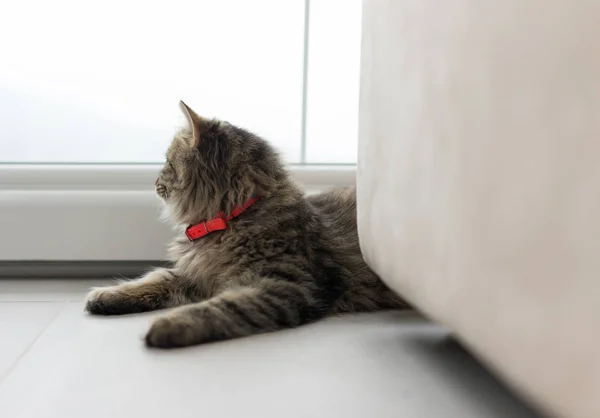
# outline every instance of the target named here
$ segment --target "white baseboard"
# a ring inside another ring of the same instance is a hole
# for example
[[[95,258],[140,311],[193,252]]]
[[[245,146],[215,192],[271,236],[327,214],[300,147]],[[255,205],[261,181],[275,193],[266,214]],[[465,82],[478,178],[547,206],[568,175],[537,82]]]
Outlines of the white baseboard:
[[[166,244],[173,236],[169,226],[159,221],[160,202],[153,190],[154,180],[159,169],[158,165],[138,166],[80,166],[76,165],[54,166],[7,166],[0,166],[0,260],[64,260],[68,261],[87,260],[164,260]],[[355,167],[319,167],[303,166],[290,169],[294,177],[309,193],[335,186],[355,184]]]

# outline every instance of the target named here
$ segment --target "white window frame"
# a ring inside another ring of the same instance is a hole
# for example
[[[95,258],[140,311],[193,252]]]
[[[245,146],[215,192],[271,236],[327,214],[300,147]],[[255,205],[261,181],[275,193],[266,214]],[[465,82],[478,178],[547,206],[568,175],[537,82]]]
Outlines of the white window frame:
[[[170,226],[159,220],[161,203],[154,191],[154,182],[161,164],[0,164],[0,262],[27,261],[153,261],[165,259],[167,244],[175,233]],[[329,165],[307,164],[307,120],[310,11],[311,0],[304,0],[304,55],[301,132],[301,164],[290,166],[291,175],[309,194],[337,186],[351,186],[355,184],[356,166],[352,164]]]
[[[0,261],[51,261],[164,260],[167,242],[175,235],[171,227],[159,220],[161,203],[154,191],[154,181],[161,166],[157,164],[139,165],[12,165],[0,165]],[[293,179],[309,193],[322,191],[335,186],[351,186],[355,184],[356,167],[352,165],[327,166],[291,165],[290,170]]]

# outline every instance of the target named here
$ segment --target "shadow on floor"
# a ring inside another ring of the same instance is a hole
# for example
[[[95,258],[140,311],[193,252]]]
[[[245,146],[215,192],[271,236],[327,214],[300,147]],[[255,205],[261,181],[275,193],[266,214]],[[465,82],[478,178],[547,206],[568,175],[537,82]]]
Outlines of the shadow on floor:
[[[532,418],[544,416],[528,405],[495,377],[456,340],[452,336],[426,332],[415,331],[413,335],[406,335],[401,339],[405,349],[413,355],[415,360],[420,361],[425,365],[425,371],[450,389],[460,394],[462,399],[467,398],[470,403],[475,405],[478,410],[482,411],[482,417]]]

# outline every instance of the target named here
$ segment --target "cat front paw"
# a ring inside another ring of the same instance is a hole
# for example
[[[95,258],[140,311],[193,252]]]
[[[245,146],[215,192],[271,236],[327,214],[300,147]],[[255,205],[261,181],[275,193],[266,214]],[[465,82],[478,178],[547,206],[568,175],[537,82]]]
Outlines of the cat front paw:
[[[124,303],[124,300],[120,292],[111,287],[105,287],[103,288],[93,288],[86,297],[85,310],[89,313],[95,315],[118,315],[128,313],[130,311]]]
[[[182,315],[173,314],[169,314],[160,317],[155,320],[150,327],[145,337],[145,342],[148,347],[165,348],[170,348],[183,347],[198,344],[194,330],[194,325]]]

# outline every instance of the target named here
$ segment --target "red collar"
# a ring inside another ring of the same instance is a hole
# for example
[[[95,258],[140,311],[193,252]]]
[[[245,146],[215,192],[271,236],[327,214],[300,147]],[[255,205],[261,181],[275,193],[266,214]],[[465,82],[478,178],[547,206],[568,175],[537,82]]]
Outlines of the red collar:
[[[256,202],[260,198],[253,196],[242,206],[236,207],[229,216],[225,217],[224,212],[219,213],[217,216],[211,219],[188,227],[185,232],[186,235],[190,241],[194,241],[214,231],[225,230],[227,222],[228,222],[242,214],[246,210]]]

